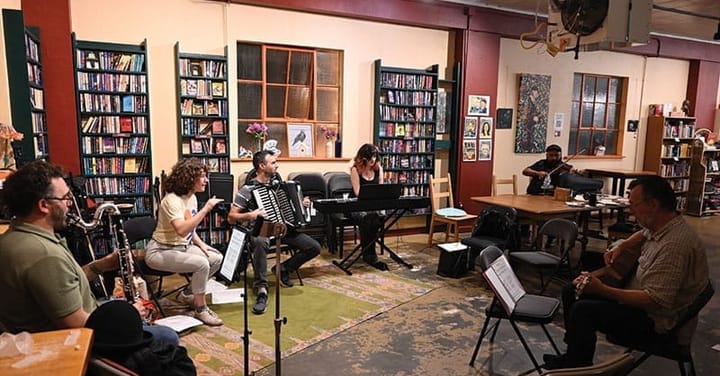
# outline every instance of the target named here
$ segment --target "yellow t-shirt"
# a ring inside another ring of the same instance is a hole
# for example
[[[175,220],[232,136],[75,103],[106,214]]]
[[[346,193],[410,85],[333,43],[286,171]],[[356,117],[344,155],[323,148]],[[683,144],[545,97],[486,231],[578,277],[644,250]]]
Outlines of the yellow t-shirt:
[[[187,220],[197,214],[197,200],[195,194],[186,199],[173,193],[168,193],[161,202],[158,217],[158,223],[152,237],[156,242],[167,245],[187,245],[192,239],[195,229],[188,234],[182,235],[177,234],[172,224],[172,220],[180,219]]]

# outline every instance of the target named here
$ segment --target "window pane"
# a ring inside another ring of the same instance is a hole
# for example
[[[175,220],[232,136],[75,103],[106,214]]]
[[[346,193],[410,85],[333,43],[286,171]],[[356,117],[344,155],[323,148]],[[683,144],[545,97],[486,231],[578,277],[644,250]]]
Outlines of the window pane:
[[[305,52],[294,52],[291,55],[290,77],[289,84],[304,85],[309,85],[311,81],[312,63],[312,54]]]
[[[576,142],[577,144],[578,131],[574,129],[570,131],[569,140],[568,151],[568,155],[572,155],[577,153]]]
[[[607,127],[609,129],[618,129],[618,124],[617,126],[618,121],[617,106],[616,104],[608,104],[608,108]]]
[[[279,83],[283,84],[287,83],[287,65],[289,52],[284,50],[276,50],[268,49],[266,56],[266,68],[267,82],[272,83]]]
[[[257,151],[257,143],[254,137],[254,135],[250,134],[245,131],[251,122],[238,122],[238,143],[239,149],[238,154],[242,154],[242,150],[240,148],[243,148],[252,152]]]
[[[339,114],[338,107],[339,102],[338,95],[338,89],[334,88],[317,88],[317,115],[316,119],[320,121],[338,121]]]
[[[238,119],[257,119],[261,118],[261,111],[262,95],[261,84],[249,83],[238,83]]]
[[[608,97],[607,93],[608,87],[608,78],[606,77],[598,77],[597,79],[596,96],[596,102],[606,102],[607,97]]]
[[[620,102],[621,79],[614,77],[610,79],[610,86],[608,94],[608,101],[611,102]]]
[[[574,75],[573,90],[573,97],[572,97],[574,101],[579,101],[580,99],[580,95],[582,86],[582,74],[575,73]]]
[[[592,148],[590,149],[593,154],[596,152],[598,146],[604,146],[605,144],[605,132],[603,131],[594,131],[592,137]]]
[[[594,110],[593,122],[593,126],[597,128],[604,128],[605,126],[605,105],[601,103],[596,103]]]
[[[588,128],[592,127],[593,106],[592,103],[583,103],[583,109],[581,121],[581,127],[584,128]]]
[[[577,129],[578,127],[578,122],[580,109],[580,105],[579,102],[573,102],[572,104],[571,117],[570,121],[571,129]]]
[[[583,154],[591,154],[590,141],[590,139],[591,131],[587,130],[580,130],[579,133],[579,141],[578,146],[579,150],[584,150]]]
[[[288,100],[287,116],[293,118],[304,119],[308,119],[310,104],[310,89],[306,87],[289,87]]]
[[[589,76],[585,76],[585,80],[583,90],[583,101],[594,101],[595,97],[595,77]]]
[[[618,135],[618,130],[613,130],[615,131],[611,131],[607,132],[607,138],[605,146],[606,146],[606,155],[614,155],[619,154],[617,149]]]
[[[339,53],[334,51],[319,51],[316,53],[317,59],[317,80],[319,85],[338,85],[339,79]]]
[[[287,130],[286,123],[267,123],[268,131],[268,135],[267,139],[277,140],[277,147],[281,152],[281,156],[288,156],[289,152],[287,136]]]
[[[256,44],[238,43],[237,46],[238,63],[237,70],[238,79],[245,80],[262,80],[261,63],[261,46]]]
[[[267,90],[267,103],[266,105],[267,117],[277,117],[281,118],[285,116],[285,100],[286,86],[272,86],[268,85]]]

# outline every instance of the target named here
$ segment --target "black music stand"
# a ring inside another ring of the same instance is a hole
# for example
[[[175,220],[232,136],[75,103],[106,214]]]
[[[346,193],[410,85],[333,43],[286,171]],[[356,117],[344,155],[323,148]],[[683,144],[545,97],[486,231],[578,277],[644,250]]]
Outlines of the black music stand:
[[[383,225],[378,232],[376,238],[366,246],[368,248],[376,244],[380,245],[381,252],[387,252],[390,257],[397,263],[410,269],[412,269],[414,265],[409,264],[387,246],[384,241],[385,233],[390,230],[408,209],[395,208],[391,210],[389,214],[385,218]],[[333,264],[337,266],[347,274],[352,275],[350,268],[362,255],[365,249],[362,244],[358,244],[353,250],[340,261],[333,260]]]

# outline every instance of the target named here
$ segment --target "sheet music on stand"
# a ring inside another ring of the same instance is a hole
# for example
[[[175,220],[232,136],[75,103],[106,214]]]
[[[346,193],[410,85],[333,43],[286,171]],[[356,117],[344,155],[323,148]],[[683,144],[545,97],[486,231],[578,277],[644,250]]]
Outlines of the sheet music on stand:
[[[512,314],[518,302],[526,293],[520,282],[511,267],[507,258],[503,255],[495,260],[483,274],[483,275],[495,293],[496,296],[500,301],[508,315]]]
[[[246,233],[236,228],[233,228],[230,239],[219,273],[222,278],[231,283],[233,280],[242,255],[243,248],[245,241]]]

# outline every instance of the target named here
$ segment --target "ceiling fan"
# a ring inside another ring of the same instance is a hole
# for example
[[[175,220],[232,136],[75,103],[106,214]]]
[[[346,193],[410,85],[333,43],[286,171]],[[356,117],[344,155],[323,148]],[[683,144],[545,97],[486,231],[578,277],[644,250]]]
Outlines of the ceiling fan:
[[[602,26],[604,21],[607,16],[609,8],[609,0],[551,0],[553,4],[560,12],[563,25],[567,31],[578,36],[586,36],[591,34],[598,30]]]

